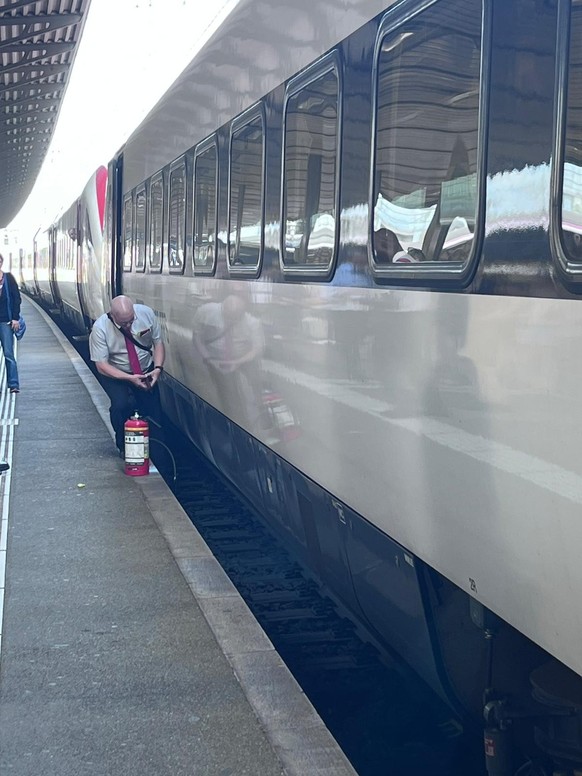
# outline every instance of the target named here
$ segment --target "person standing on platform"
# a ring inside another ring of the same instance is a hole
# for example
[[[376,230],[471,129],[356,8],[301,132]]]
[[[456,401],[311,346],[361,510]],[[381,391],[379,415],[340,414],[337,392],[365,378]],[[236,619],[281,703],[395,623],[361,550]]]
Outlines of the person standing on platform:
[[[122,457],[124,453],[124,423],[136,409],[141,415],[149,418],[157,428],[161,427],[161,406],[157,382],[164,368],[165,350],[158,321],[153,310],[146,305],[136,304],[127,296],[118,296],[112,300],[110,312],[102,315],[95,321],[89,338],[90,356],[100,376],[100,380],[111,401],[110,418],[115,434],[116,443]]]
[[[19,378],[16,359],[14,352],[14,333],[18,330],[21,302],[21,297],[16,280],[11,273],[2,271],[4,259],[0,253],[0,339],[5,361],[8,387],[11,393],[19,393]]]

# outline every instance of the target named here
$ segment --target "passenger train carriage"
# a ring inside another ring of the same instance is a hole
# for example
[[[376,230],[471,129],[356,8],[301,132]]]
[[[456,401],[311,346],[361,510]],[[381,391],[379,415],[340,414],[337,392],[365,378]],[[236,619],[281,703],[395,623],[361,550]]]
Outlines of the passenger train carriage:
[[[40,228],[34,236],[31,249],[27,252],[21,251],[20,265],[17,272],[21,288],[50,308],[61,313],[68,322],[80,332],[85,331],[109,306],[109,290],[102,277],[103,234],[107,180],[107,169],[101,166],[91,177],[80,196],[47,228]]]
[[[399,651],[453,706],[476,709],[489,685],[516,706],[531,695],[565,709],[582,673],[582,562],[582,478],[580,390],[582,371],[582,5],[578,0],[346,0],[341,4],[327,0],[242,0],[109,164],[102,251],[86,249],[88,229],[65,216],[52,228],[53,301],[82,329],[121,291],[156,309],[168,347],[163,395],[166,412],[299,550],[305,562],[381,643]],[[558,723],[551,734],[539,722],[538,744],[556,762],[582,763],[581,737],[566,741]],[[72,236],[78,264],[59,264],[59,240]],[[495,642],[492,678],[486,671],[487,650]],[[41,277],[36,271],[36,293],[45,299]]]

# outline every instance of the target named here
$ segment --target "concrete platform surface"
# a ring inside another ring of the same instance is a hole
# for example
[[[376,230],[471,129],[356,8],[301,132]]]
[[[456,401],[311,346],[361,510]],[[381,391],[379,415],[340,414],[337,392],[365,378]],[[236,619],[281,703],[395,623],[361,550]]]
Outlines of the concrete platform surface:
[[[10,460],[13,469],[0,478],[0,501],[3,506],[0,539],[0,648],[0,776],[281,776],[342,776],[355,773],[334,740],[160,476],[126,478],[107,423],[107,398],[88,368],[50,320],[36,305],[25,299],[23,309],[28,329],[17,350],[22,392],[16,396],[7,393],[3,362],[0,368],[0,460]]]

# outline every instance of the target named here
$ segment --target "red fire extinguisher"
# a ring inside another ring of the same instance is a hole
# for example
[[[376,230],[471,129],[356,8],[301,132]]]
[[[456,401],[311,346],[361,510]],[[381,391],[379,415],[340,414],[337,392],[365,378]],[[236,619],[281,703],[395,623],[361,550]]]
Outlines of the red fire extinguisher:
[[[141,476],[149,474],[149,424],[145,419],[139,416],[137,411],[124,423],[125,459],[125,474],[131,476]]]

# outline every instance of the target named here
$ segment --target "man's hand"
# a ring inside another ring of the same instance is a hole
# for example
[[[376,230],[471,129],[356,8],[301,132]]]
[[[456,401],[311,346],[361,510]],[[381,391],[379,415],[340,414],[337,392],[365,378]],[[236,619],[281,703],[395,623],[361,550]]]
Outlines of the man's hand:
[[[150,374],[133,374],[131,375],[127,375],[127,378],[134,386],[143,390],[150,390],[152,386],[152,382]]]
[[[151,389],[155,386],[161,374],[161,370],[155,368],[146,375],[149,379],[149,383],[148,388]]]
[[[17,332],[19,328],[19,321],[17,320],[12,320],[11,323],[11,327],[13,331],[13,332]]]

